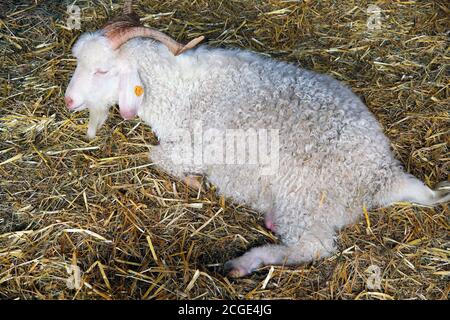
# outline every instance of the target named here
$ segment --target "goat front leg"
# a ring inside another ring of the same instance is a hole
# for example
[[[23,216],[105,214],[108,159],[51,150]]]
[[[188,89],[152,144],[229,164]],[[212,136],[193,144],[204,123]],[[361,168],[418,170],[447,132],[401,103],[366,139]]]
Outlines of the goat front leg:
[[[196,190],[200,190],[202,186],[203,175],[202,173],[196,174],[190,174],[186,172],[196,172],[189,166],[184,166],[173,162],[168,146],[161,144],[162,145],[153,146],[151,151],[149,155],[150,160],[158,167],[172,175],[182,180],[187,186],[192,188]]]

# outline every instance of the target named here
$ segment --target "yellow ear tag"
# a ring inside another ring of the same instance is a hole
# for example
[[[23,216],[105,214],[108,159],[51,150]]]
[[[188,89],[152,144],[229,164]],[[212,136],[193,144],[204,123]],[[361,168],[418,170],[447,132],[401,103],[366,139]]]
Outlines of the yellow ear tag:
[[[144,93],[144,91],[143,87],[139,86],[135,86],[134,90],[135,94],[135,95],[139,97],[140,96]]]

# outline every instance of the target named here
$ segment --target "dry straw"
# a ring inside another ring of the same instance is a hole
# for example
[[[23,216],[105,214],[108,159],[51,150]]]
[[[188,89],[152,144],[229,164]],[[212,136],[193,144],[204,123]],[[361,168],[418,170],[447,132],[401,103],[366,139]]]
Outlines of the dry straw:
[[[339,252],[330,258],[297,267],[266,267],[249,277],[237,280],[225,278],[221,272],[222,263],[259,243],[276,241],[276,237],[263,228],[261,215],[216,195],[213,188],[197,193],[153,166],[148,160],[147,153],[156,140],[149,127],[136,121],[121,121],[116,108],[94,141],[86,140],[87,113],[70,114],[63,105],[63,93],[75,65],[69,49],[81,32],[68,30],[66,7],[58,1],[19,1],[1,1],[0,10],[0,298],[41,299],[116,299],[235,298],[258,299],[282,298],[309,299],[447,299],[450,291],[449,206],[445,205],[433,209],[402,204],[386,209],[363,213],[360,222],[343,230],[338,237]],[[447,1],[255,1],[163,1],[141,0],[135,7],[145,23],[184,41],[205,34],[208,45],[246,48],[317,71],[330,74],[351,86],[364,100],[382,124],[396,154],[408,170],[431,186],[449,176],[449,53],[448,49],[449,9]],[[97,29],[112,14],[120,10],[118,1],[80,1],[83,31]],[[381,29],[367,30],[368,4],[376,4],[381,10]],[[367,284],[371,274],[365,271],[370,265],[379,266],[381,287],[370,289]],[[79,284],[75,280],[75,265],[80,268]]]

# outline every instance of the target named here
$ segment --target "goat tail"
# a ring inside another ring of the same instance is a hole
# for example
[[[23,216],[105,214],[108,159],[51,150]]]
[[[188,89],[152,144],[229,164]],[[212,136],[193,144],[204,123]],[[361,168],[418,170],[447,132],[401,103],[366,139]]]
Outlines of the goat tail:
[[[425,185],[423,182],[411,175],[406,175],[396,181],[392,185],[388,193],[383,196],[383,205],[388,205],[397,202],[409,202],[415,204],[427,206],[435,206],[439,204],[445,203],[450,201],[450,182],[444,181],[438,184],[434,190]]]

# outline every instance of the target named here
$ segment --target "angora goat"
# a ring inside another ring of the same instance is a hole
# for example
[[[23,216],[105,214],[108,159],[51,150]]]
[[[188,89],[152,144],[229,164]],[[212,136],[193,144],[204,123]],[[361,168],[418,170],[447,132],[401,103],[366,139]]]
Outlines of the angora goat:
[[[247,51],[203,47],[193,48],[202,38],[197,38],[184,47],[164,34],[141,25],[137,16],[131,12],[131,1],[127,1],[123,15],[96,32],[82,35],[74,45],[73,53],[77,60],[77,67],[68,87],[65,98],[68,108],[74,110],[89,108],[90,114],[88,136],[93,137],[106,119],[110,106],[118,103],[123,118],[138,116],[152,128],[160,140],[160,145],[154,147],[150,155],[151,160],[172,175],[182,178],[195,174],[207,177],[218,189],[220,193],[264,213],[266,227],[278,234],[282,244],[256,247],[225,265],[231,276],[244,276],[265,264],[297,264],[328,256],[336,250],[334,239],[337,230],[356,221],[365,208],[384,207],[401,200],[431,206],[450,200],[448,182],[433,191],[404,170],[400,162],[395,159],[390,149],[390,144],[377,121],[361,100],[344,85],[328,76],[301,69],[291,64],[272,60]],[[240,139],[245,149],[234,150]],[[270,157],[258,149],[270,150]]]

